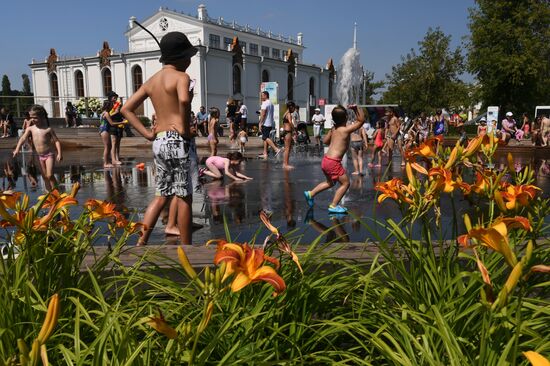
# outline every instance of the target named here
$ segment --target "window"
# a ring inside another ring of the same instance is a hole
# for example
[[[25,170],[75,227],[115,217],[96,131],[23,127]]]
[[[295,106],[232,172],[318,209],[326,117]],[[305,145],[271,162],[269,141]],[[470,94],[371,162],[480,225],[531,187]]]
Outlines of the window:
[[[269,74],[268,70],[263,70],[262,73],[262,82],[269,82]]]
[[[269,47],[265,46],[262,46],[261,49],[261,56],[265,57],[269,57],[270,54],[269,53],[270,50]]]
[[[315,96],[315,80],[312,76],[309,81],[309,95],[311,96]]]
[[[247,47],[246,49],[247,43],[245,42],[239,41],[240,46],[244,54],[245,52],[246,54],[247,49]]]
[[[227,37],[224,37],[224,49],[226,50],[230,50],[230,46],[232,43],[232,39]]]
[[[258,45],[256,44],[252,44],[252,42],[249,46],[249,51],[250,55],[258,56]]]
[[[109,68],[105,68],[102,73],[103,77],[103,91],[105,97],[109,92],[113,91],[112,90],[112,76],[111,71]]]
[[[59,93],[58,78],[56,73],[52,73],[50,77],[50,81],[51,93],[52,97],[59,97]]]
[[[287,99],[290,101],[294,99],[293,91],[294,87],[294,82],[292,74],[289,73],[288,76],[287,86],[288,85]]]
[[[272,52],[272,57],[276,59],[280,59],[280,50],[278,49],[274,49],[273,47]]]
[[[134,92],[135,92],[142,86],[143,82],[143,75],[141,67],[137,64],[132,70],[133,91]]]
[[[239,66],[234,64],[233,69],[233,94],[240,94],[241,92],[241,70]]]
[[[75,87],[76,97],[80,98],[85,96],[84,93],[84,79],[82,71],[78,70],[75,73]]]
[[[220,48],[220,36],[214,34],[210,34],[209,37],[209,47],[214,48]]]

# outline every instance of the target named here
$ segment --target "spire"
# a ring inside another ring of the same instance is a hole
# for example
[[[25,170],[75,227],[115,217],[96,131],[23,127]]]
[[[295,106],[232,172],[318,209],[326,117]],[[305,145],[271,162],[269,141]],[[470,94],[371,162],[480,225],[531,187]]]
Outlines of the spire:
[[[354,26],[353,43],[353,48],[356,49],[357,49],[357,24],[355,21]]]

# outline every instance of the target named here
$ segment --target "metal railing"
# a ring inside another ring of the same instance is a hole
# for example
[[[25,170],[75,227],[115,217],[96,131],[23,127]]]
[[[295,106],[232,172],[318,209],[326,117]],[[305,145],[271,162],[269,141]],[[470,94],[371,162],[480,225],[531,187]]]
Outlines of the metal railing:
[[[103,102],[106,98],[102,96],[88,97],[76,98],[78,97],[62,97],[40,96],[0,96],[0,107],[7,107],[14,117],[24,117],[24,114],[32,104],[38,104],[44,106],[48,113],[49,117],[56,118],[61,118],[65,117],[65,109],[67,102],[71,102],[77,109],[77,113],[81,118],[92,117],[97,117],[100,113]],[[136,114],[140,115],[144,113],[138,110]]]

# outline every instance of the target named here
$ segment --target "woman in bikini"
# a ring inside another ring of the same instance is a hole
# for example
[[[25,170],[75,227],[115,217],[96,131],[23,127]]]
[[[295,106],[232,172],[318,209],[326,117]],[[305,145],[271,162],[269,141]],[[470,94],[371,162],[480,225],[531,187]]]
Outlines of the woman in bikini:
[[[367,146],[368,139],[364,128],[360,128],[350,134],[350,146],[352,154],[352,158],[354,169],[351,175],[363,175],[363,151],[367,151]]]
[[[218,137],[218,125],[220,114],[219,108],[213,107],[209,109],[208,137],[207,137],[210,148],[211,153],[210,154],[211,157],[217,155],[217,146],[219,142]]]
[[[294,167],[289,164],[290,151],[292,146],[293,141],[293,137],[295,122],[295,103],[290,101],[286,103],[287,111],[283,118],[283,130],[284,146],[283,169],[293,169]]]

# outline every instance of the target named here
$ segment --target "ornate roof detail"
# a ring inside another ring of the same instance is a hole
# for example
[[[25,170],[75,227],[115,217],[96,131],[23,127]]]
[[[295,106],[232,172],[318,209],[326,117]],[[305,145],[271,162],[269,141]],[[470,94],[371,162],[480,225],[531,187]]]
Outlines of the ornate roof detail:
[[[55,72],[56,70],[56,62],[58,61],[58,57],[54,48],[50,48],[50,53],[47,59],[47,69],[48,73]]]
[[[112,55],[112,51],[109,46],[109,43],[106,41],[104,41],[102,50],[99,52],[100,64],[100,68],[102,68],[106,66],[110,66],[110,61],[109,57]]]

